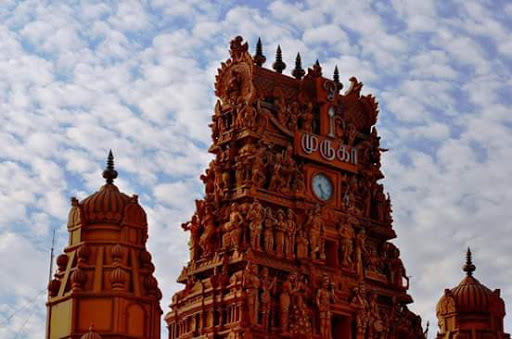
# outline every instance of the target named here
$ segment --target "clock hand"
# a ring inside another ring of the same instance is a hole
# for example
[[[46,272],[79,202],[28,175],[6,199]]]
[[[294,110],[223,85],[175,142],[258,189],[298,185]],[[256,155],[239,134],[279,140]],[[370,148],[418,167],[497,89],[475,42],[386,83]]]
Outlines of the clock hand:
[[[321,198],[324,199],[325,192],[324,192],[321,184],[318,184],[317,186],[320,191],[321,195]]]

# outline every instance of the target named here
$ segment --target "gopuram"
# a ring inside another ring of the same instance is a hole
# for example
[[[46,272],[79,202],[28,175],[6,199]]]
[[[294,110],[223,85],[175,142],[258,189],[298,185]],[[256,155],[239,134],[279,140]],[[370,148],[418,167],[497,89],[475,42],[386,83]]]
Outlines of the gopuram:
[[[181,227],[190,233],[190,260],[177,280],[185,287],[172,297],[171,311],[165,316],[170,338],[309,338],[320,339],[343,338],[424,338],[420,317],[407,309],[413,299],[407,294],[408,281],[398,248],[388,241],[396,237],[392,227],[391,202],[379,181],[384,177],[380,169],[381,146],[376,128],[378,109],[374,97],[360,94],[362,84],[352,77],[350,89],[343,93],[337,68],[332,79],[326,78],[318,61],[306,71],[301,67],[301,58],[298,54],[291,77],[282,73],[286,67],[279,47],[271,70],[263,67],[265,61],[260,40],[253,57],[240,36],[230,42],[230,58],[221,64],[215,83],[217,101],[211,123],[212,146],[208,150],[216,156],[201,178],[205,186],[205,198],[196,202],[196,213]]]

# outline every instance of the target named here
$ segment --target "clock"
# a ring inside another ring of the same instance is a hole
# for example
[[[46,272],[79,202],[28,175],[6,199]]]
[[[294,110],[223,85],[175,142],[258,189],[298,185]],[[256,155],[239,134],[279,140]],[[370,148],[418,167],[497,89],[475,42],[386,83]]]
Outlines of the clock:
[[[318,173],[313,176],[312,181],[312,189],[314,194],[319,200],[326,201],[332,197],[333,193],[333,186],[329,178],[325,174]]]

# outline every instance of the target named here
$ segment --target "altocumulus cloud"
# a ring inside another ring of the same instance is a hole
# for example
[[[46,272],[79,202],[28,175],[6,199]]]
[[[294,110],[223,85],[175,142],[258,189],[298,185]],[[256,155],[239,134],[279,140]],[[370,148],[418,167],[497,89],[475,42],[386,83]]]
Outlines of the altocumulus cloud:
[[[0,337],[41,338],[44,332],[44,305],[49,243],[53,229],[57,229],[57,250],[65,245],[67,238],[65,227],[69,196],[84,197],[100,187],[102,163],[110,147],[114,150],[120,175],[118,186],[127,193],[137,193],[149,216],[150,228],[149,248],[154,255],[159,281],[164,293],[163,310],[178,287],[174,280],[187,259],[186,236],[178,225],[189,218],[202,191],[198,176],[211,160],[207,152],[210,133],[207,126],[215,101],[212,84],[219,62],[227,58],[227,44],[234,35],[243,35],[252,46],[260,35],[270,64],[276,46],[280,43],[290,70],[296,52],[300,52],[307,66],[319,58],[327,75],[337,63],[344,83],[352,74],[365,83],[365,92],[376,94],[381,109],[379,128],[389,152],[384,155],[385,186],[393,198],[395,228],[415,300],[412,308],[434,325],[436,303],[444,288],[454,286],[461,278],[460,266],[466,245],[474,249],[478,277],[491,288],[501,287],[510,312],[512,301],[510,228],[512,197],[510,182],[512,171],[512,43],[512,5],[506,2],[430,1],[347,1],[340,8],[335,1],[273,1],[219,4],[209,1],[86,1],[79,3],[28,1],[3,1],[0,7],[0,267],[0,313]],[[512,332],[510,315],[506,320],[507,331]]]

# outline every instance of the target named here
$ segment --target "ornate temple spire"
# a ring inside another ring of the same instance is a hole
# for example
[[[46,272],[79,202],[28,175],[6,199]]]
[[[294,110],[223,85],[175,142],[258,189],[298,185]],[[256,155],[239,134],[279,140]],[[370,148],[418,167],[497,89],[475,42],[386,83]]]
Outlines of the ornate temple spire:
[[[470,248],[468,247],[466,254],[466,262],[464,266],[463,267],[463,271],[465,271],[468,277],[472,276],[474,271],[476,270],[476,266],[473,264],[472,259],[472,254]]]
[[[272,66],[275,71],[281,74],[286,67],[286,64],[283,62],[282,57],[282,53],[280,45],[278,45],[276,52],[276,60]]]
[[[343,85],[341,84],[340,79],[338,67],[339,66],[335,65],[333,76],[333,80],[337,87],[337,89],[338,91],[342,89]]]
[[[107,166],[102,175],[106,180],[107,185],[108,184],[113,184],[114,179],[116,179],[118,175],[118,174],[114,167],[114,157],[111,150],[109,150],[109,152],[106,164],[107,164]]]
[[[305,75],[305,71],[302,67],[302,65],[300,53],[297,53],[296,59],[295,62],[295,67],[293,71],[292,70],[292,74],[296,79],[300,79]]]
[[[261,38],[258,38],[257,44],[256,47],[256,54],[255,54],[253,59],[257,66],[261,66],[265,63],[266,59],[266,58],[263,54],[262,49],[262,45]]]

